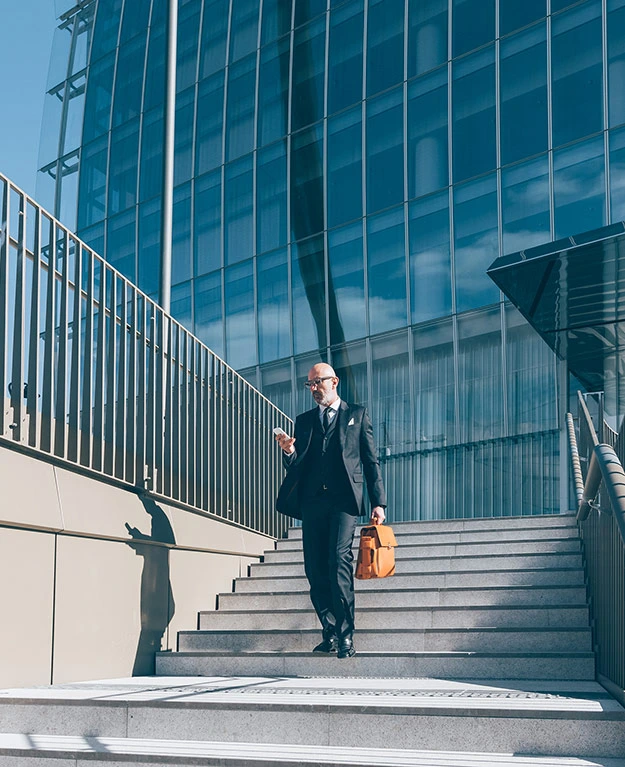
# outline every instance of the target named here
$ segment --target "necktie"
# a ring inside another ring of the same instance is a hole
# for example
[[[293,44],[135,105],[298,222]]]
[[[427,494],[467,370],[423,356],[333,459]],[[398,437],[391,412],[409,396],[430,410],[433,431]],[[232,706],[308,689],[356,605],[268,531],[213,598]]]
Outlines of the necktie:
[[[327,433],[329,426],[330,421],[329,418],[329,408],[325,408],[322,419],[322,423],[324,434]]]

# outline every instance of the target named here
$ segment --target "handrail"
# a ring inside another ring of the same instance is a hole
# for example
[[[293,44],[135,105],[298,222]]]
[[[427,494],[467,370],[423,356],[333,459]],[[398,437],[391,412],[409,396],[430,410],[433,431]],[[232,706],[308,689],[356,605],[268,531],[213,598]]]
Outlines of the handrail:
[[[574,423],[572,414],[567,413],[566,418],[569,444],[569,448],[572,465],[575,488],[578,508],[582,502],[584,493],[584,484],[575,431]]]

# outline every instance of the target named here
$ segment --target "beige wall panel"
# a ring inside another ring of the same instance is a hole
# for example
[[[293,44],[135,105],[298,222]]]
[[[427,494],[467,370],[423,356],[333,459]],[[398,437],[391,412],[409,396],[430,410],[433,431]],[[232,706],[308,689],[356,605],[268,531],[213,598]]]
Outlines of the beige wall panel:
[[[53,614],[54,534],[0,528],[0,613],[3,629],[0,633],[0,687],[49,684],[51,669],[51,646]]]
[[[163,649],[175,650],[177,645],[177,632],[197,629],[198,612],[215,609],[217,594],[232,591],[233,579],[247,574],[248,564],[258,560],[199,552],[192,552],[172,550],[170,556],[170,573],[174,605],[174,613],[169,627],[167,647],[163,642]]]
[[[54,467],[50,464],[17,452],[0,445],[0,485],[2,489],[2,502],[0,506],[0,523],[16,524],[62,530],[63,524],[54,475]]]

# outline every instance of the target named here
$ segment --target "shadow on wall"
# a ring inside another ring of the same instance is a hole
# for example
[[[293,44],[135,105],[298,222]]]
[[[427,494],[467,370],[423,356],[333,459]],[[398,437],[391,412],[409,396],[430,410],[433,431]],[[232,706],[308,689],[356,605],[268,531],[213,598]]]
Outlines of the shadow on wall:
[[[170,579],[169,546],[176,543],[172,527],[163,509],[149,498],[139,497],[151,520],[150,534],[146,534],[126,523],[126,527],[133,540],[128,542],[129,546],[134,549],[136,554],[144,558],[141,582],[140,607],[141,613],[141,630],[138,642],[132,676],[153,675],[155,670],[155,653],[162,649],[162,640],[166,630],[175,612],[175,606]],[[169,545],[151,545],[159,543]]]

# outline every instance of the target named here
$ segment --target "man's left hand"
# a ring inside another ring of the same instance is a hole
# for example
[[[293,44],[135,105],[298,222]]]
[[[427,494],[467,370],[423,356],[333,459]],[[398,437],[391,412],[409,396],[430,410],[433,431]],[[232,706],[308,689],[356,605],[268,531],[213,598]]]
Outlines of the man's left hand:
[[[383,507],[379,506],[372,509],[371,518],[371,523],[375,525],[382,524],[385,519],[385,512]]]

